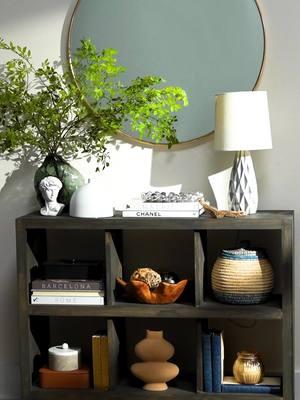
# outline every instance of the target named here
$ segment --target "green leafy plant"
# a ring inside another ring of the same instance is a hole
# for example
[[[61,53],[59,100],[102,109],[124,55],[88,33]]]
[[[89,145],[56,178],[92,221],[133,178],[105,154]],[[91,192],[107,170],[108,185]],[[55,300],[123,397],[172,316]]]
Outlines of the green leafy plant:
[[[117,51],[113,49],[105,49],[99,52],[90,40],[82,40],[80,46],[75,53],[72,64],[76,79],[69,68],[63,68],[57,63],[51,64],[47,58],[38,68],[33,65],[30,49],[18,46],[11,42],[7,43],[0,37],[0,49],[14,53],[12,57],[0,68],[0,152],[9,157],[19,152],[32,160],[39,160],[48,155],[59,155],[67,160],[82,155],[87,157],[94,156],[104,167],[107,163],[107,144],[112,136],[126,124],[130,124],[132,130],[139,132],[141,138],[145,136],[159,142],[166,140],[169,146],[177,142],[175,127],[176,117],[175,113],[183,106],[187,105],[187,96],[183,89],[176,87],[157,88],[163,81],[161,77],[154,76],[138,77],[126,86],[119,79],[125,68],[117,63],[116,55]]]

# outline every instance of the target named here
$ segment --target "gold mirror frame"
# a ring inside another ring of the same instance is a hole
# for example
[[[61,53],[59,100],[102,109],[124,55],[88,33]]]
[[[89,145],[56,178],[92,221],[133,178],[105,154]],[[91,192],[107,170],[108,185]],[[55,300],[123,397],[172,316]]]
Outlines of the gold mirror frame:
[[[134,137],[127,133],[122,131],[118,131],[117,134],[121,140],[134,145],[138,145],[142,147],[151,148],[158,150],[178,150],[190,148],[207,142],[212,139],[212,135],[214,131],[209,132],[199,137],[175,144],[169,149],[167,144],[158,143],[150,142]],[[67,42],[67,58],[73,79],[74,79],[76,83],[76,79],[71,59],[71,36],[72,30],[74,23],[75,16],[81,0],[77,0],[77,2],[72,13],[69,27],[68,31]],[[265,27],[263,21],[261,10],[258,4],[257,0],[253,0],[258,10],[259,16],[261,23],[263,35],[263,51],[262,60],[260,68],[255,84],[251,90],[255,90],[259,83],[263,71],[265,59],[266,49],[266,38]]]

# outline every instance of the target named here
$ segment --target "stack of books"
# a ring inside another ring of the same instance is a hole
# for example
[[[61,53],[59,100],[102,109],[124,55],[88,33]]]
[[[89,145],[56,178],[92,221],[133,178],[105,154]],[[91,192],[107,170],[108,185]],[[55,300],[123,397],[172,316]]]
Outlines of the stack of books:
[[[266,393],[279,395],[281,392],[281,379],[278,377],[266,377],[258,384],[251,385],[238,383],[233,376],[224,376],[224,347],[223,332],[211,330],[210,331],[202,333],[202,350],[203,372],[203,391],[208,392],[243,393]]]
[[[98,333],[92,336],[92,354],[93,376],[93,383],[94,389],[103,390],[108,390],[109,386],[109,357],[108,342],[108,338],[106,334]]]
[[[223,380],[222,387],[222,392],[231,393],[263,393],[279,395],[281,394],[281,379],[278,377],[264,377],[260,383],[253,385],[244,384],[240,384],[236,381],[234,377],[230,376],[225,376]]]
[[[166,218],[170,217],[183,218],[196,218],[200,216],[204,211],[203,207],[198,201],[176,202],[144,202],[138,199],[129,202],[125,210],[122,211],[122,217],[152,217],[157,218],[161,217]]]
[[[54,279],[47,279],[43,280],[37,279],[32,281],[31,290],[31,304],[39,304],[84,305],[104,305],[104,282],[101,280],[72,280],[66,279],[62,280]]]

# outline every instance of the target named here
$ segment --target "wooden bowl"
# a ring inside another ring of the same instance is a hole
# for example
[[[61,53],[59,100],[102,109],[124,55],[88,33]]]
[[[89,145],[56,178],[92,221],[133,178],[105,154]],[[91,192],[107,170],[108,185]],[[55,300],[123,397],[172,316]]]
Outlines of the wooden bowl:
[[[187,279],[182,280],[175,284],[171,284],[166,282],[161,282],[157,288],[151,290],[147,284],[141,281],[135,280],[131,280],[127,283],[121,279],[117,277],[117,281],[120,286],[124,288],[127,295],[141,303],[156,304],[165,304],[174,303],[179,297],[182,293],[188,281]]]

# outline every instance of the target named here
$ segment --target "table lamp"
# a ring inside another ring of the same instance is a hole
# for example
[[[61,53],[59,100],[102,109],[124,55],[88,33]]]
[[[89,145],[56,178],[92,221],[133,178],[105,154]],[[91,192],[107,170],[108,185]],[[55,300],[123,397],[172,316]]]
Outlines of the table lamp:
[[[215,131],[214,142],[216,150],[229,151],[236,151],[229,184],[229,210],[242,211],[248,214],[256,213],[258,204],[257,184],[253,165],[250,153],[251,150],[271,149],[272,145],[267,96],[266,91],[246,91],[244,92],[233,92],[221,94],[216,96],[215,110]]]

